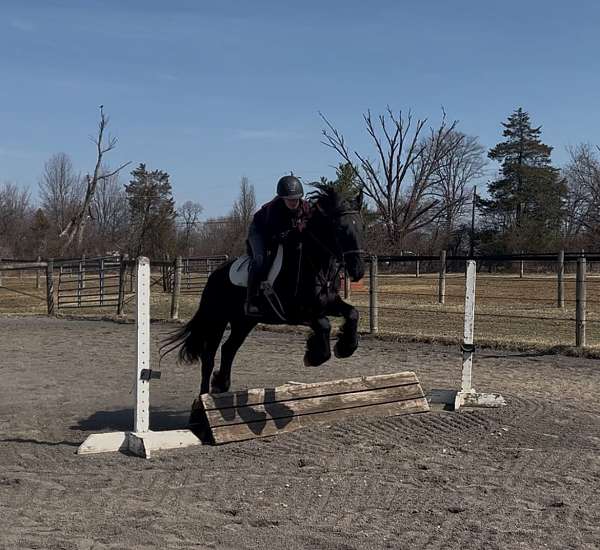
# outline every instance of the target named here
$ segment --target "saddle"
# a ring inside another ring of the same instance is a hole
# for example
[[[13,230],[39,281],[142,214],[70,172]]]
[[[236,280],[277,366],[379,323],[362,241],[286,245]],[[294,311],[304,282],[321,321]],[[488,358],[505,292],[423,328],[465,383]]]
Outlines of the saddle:
[[[248,272],[250,264],[250,257],[247,255],[242,255],[234,261],[230,267],[229,276],[231,283],[236,286],[243,287],[248,287]],[[281,270],[283,259],[283,245],[279,244],[274,258],[268,271],[267,281],[271,287],[272,287]]]

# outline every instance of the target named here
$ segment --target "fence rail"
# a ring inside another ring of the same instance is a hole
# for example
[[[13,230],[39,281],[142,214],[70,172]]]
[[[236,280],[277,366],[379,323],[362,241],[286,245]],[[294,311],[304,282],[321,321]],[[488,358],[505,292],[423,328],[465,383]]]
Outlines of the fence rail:
[[[557,345],[574,345],[580,348],[600,345],[600,275],[593,271],[593,261],[600,261],[600,254],[566,253],[562,251],[556,254],[481,256],[478,262],[477,306],[476,317],[479,323],[478,336],[484,339],[509,343],[534,343]],[[345,297],[351,299],[368,321],[362,324],[372,333],[380,331],[411,335],[456,336],[460,335],[465,276],[464,269],[467,256],[448,256],[442,251],[439,256],[371,256],[364,259],[370,264],[369,275],[359,284],[344,285]],[[495,268],[484,271],[491,261],[496,262]]]
[[[534,341],[582,347],[600,346],[600,253],[577,253],[561,251],[555,254],[524,254],[475,257],[478,271],[477,304],[478,335],[514,341]],[[438,255],[367,256],[369,273],[359,285],[343,280],[343,294],[362,312],[362,329],[373,333],[382,332],[435,335],[459,335],[464,297],[464,268],[467,257],[446,255],[443,251]],[[45,302],[49,314],[81,308],[107,310],[122,314],[134,295],[133,262],[124,257],[91,258],[20,261],[0,260],[0,304],[27,300],[39,304]],[[175,319],[184,311],[186,316],[193,310],[211,272],[228,257],[212,256],[153,261],[152,284],[163,289],[154,295],[170,302],[168,309],[160,314]],[[41,288],[45,277],[46,289]]]

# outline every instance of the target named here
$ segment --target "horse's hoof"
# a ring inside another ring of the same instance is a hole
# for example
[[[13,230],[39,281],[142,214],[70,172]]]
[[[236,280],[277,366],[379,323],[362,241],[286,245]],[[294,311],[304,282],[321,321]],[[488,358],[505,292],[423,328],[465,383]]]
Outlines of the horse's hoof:
[[[206,424],[206,417],[204,409],[203,404],[200,398],[198,398],[193,401],[188,423],[190,428],[200,439]]]
[[[194,426],[198,425],[202,423],[204,419],[204,412],[202,408],[194,408],[194,404],[189,418],[189,424],[190,426]]]
[[[356,350],[358,346],[345,349],[340,349],[340,347],[338,343],[336,343],[334,347],[334,354],[336,358],[344,359],[349,357],[353,355],[353,354]]]
[[[330,359],[331,355],[330,354],[321,358],[311,358],[307,353],[306,355],[305,353],[303,362],[306,367],[317,367],[323,364]]]
[[[210,388],[210,393],[212,394],[216,394],[228,392],[230,387],[230,383],[229,381],[225,383],[220,383],[212,380]]]

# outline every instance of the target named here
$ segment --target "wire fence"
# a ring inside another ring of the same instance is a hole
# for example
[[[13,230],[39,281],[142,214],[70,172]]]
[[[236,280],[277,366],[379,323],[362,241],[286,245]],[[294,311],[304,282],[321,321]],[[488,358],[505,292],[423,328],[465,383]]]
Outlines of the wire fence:
[[[575,254],[559,252],[544,255],[485,256],[477,258],[478,272],[476,290],[476,339],[504,345],[600,346],[600,254]],[[366,331],[432,338],[446,337],[460,339],[463,329],[466,257],[441,255],[437,256],[391,256],[366,258],[370,273],[359,283],[347,284],[347,299],[361,311],[361,330]],[[0,261],[0,312],[60,313],[81,309],[86,311],[126,314],[132,307],[135,296],[134,263],[126,258],[114,257],[40,261]],[[193,314],[208,277],[228,257],[211,256],[152,262],[153,316],[160,318],[186,318]]]
[[[596,270],[600,259],[597,255],[586,256],[559,253],[555,255],[494,257],[479,258],[476,292],[476,318],[475,333],[478,340],[502,345],[585,346],[600,346],[600,273]],[[369,257],[370,274],[359,284],[351,284],[347,298],[357,306],[362,315],[362,330],[412,336],[441,337],[460,339],[463,329],[466,257],[451,257],[443,258],[441,254],[436,261],[433,257]]]

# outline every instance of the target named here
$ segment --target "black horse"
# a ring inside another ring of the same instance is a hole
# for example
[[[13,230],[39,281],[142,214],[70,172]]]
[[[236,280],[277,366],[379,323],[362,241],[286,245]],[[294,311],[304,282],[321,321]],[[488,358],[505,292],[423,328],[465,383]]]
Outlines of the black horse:
[[[232,284],[228,275],[233,260],[224,263],[210,275],[201,297],[199,308],[193,317],[184,327],[165,342],[161,349],[170,348],[166,353],[181,345],[179,356],[183,362],[191,363],[201,359],[202,375],[200,393],[221,393],[229,390],[234,356],[248,335],[258,323],[304,325],[311,327],[313,332],[308,339],[304,360],[306,366],[318,366],[331,358],[329,315],[344,317],[345,321],[340,329],[334,349],[335,356],[343,358],[352,356],[358,345],[358,311],[339,296],[340,275],[344,269],[353,281],[359,281],[364,275],[362,240],[362,221],[360,215],[362,196],[346,198],[331,187],[321,186],[308,196],[312,207],[304,230],[289,232],[284,241],[284,261],[273,287],[274,293],[263,304],[264,316],[260,318],[246,316],[244,310],[246,289]],[[228,323],[230,327],[230,335],[221,347],[221,361],[219,369],[213,373],[216,354]]]

